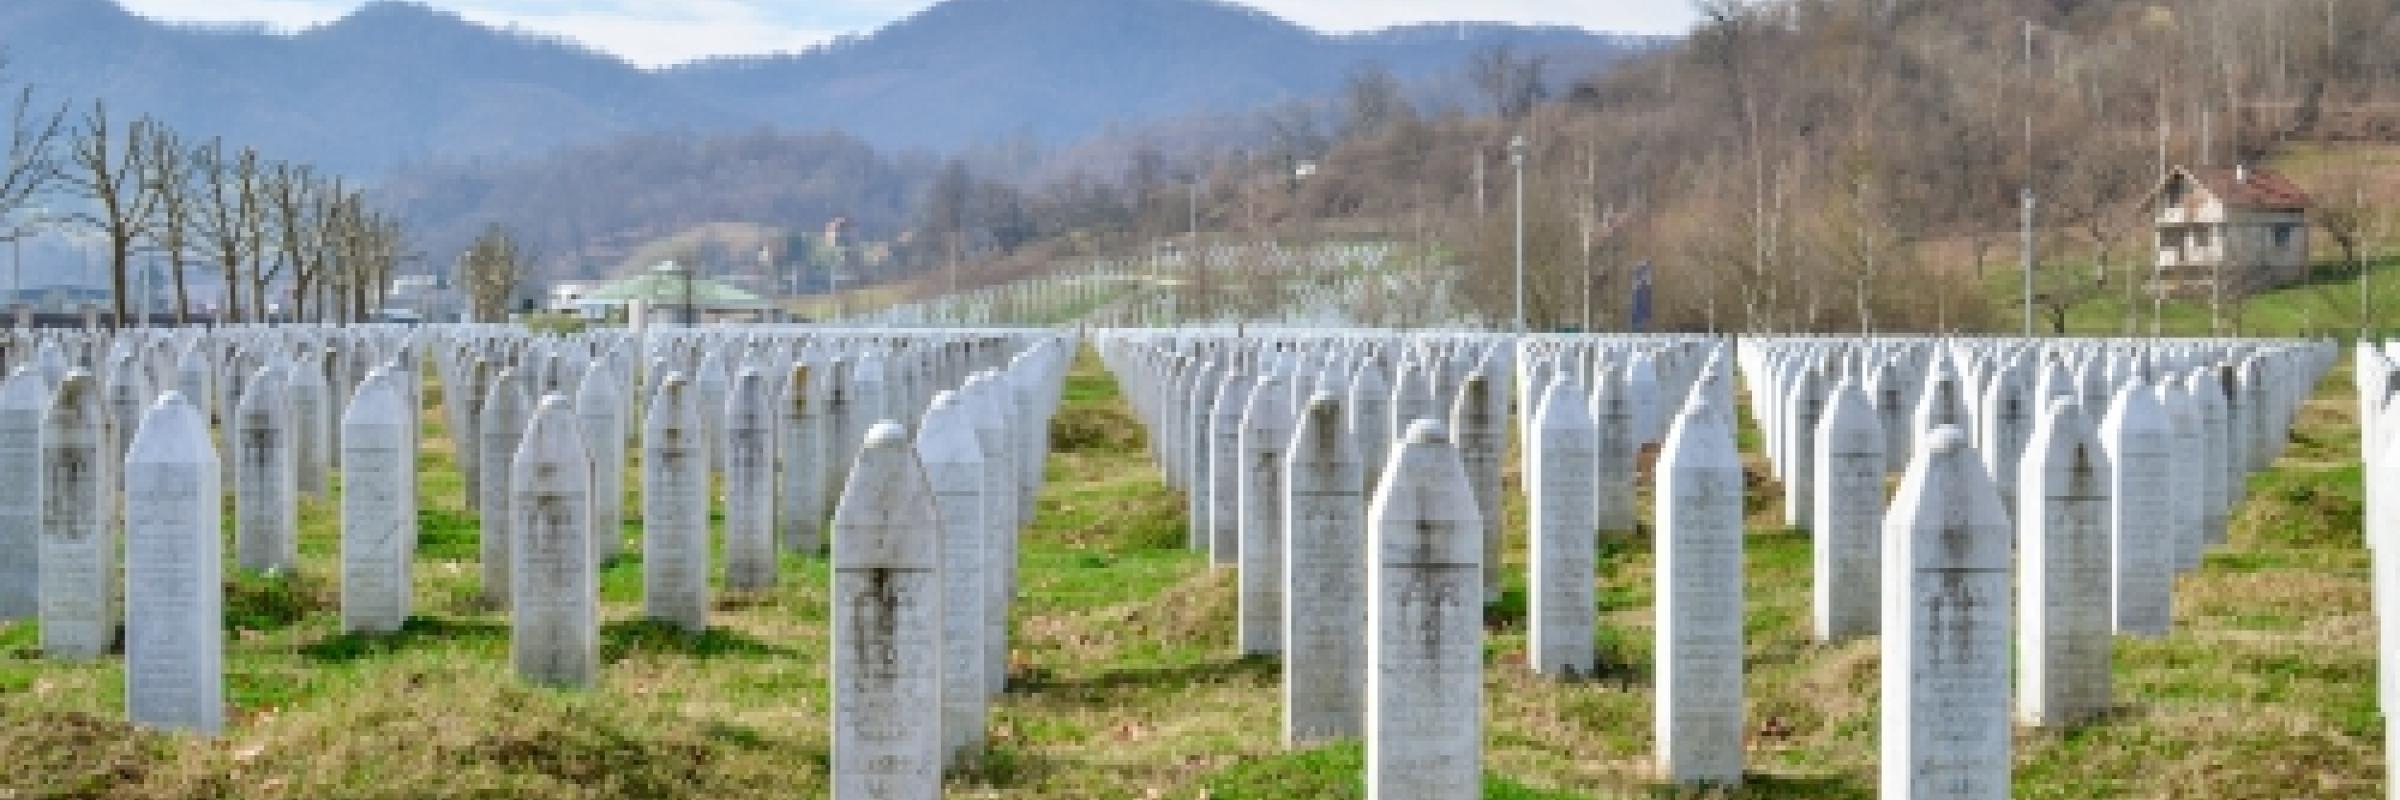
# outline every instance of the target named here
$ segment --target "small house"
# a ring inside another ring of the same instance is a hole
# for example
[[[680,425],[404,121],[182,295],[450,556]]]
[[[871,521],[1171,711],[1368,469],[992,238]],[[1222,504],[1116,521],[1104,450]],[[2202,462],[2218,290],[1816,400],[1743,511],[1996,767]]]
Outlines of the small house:
[[[2157,291],[2186,296],[2213,294],[2221,281],[2228,291],[2246,294],[2304,281],[2309,271],[2308,214],[2313,201],[2306,192],[2279,172],[2247,166],[2179,168],[2170,172],[2155,193]]]

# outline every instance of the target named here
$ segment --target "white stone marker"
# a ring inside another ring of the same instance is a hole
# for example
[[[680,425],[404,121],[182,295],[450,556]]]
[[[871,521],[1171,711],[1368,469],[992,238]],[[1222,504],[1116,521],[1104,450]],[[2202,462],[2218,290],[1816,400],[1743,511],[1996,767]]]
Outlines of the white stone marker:
[[[1881,693],[1880,797],[1886,800],[2006,800],[2010,795],[2012,733],[2009,718],[2011,565],[2010,522],[2002,511],[1997,490],[1959,427],[1944,427],[1925,435],[1885,519],[1886,554],[1893,568],[1884,570]]]
[[[1464,379],[1450,408],[1449,429],[1455,432],[1457,448],[1464,464],[1483,531],[1484,553],[1482,557],[1484,602],[1488,605],[1498,603],[1503,582],[1502,570],[1505,529],[1503,525],[1501,479],[1507,435],[1503,407],[1497,406],[1493,394],[1495,384],[1485,373],[1475,371]]]
[[[1738,782],[1742,776],[1744,752],[1743,516],[1744,478],[1728,414],[1714,390],[1696,390],[1664,441],[1656,469],[1657,618],[1655,659],[1657,767],[1663,779],[1676,784]]]
[[[1186,462],[1187,547],[1197,553],[1208,553],[1211,541],[1209,503],[1213,481],[1210,477],[1210,423],[1213,417],[1213,401],[1224,370],[1212,362],[1202,364],[1187,388],[1186,396],[1175,400],[1178,405],[1172,413],[1184,417],[1184,447]]]
[[[778,496],[776,502],[778,538],[786,550],[813,556],[824,553],[824,527],[830,455],[829,420],[824,409],[824,375],[805,362],[792,363],[777,404]]]
[[[724,466],[726,587],[735,590],[765,590],[776,584],[779,551],[775,541],[774,523],[775,455],[773,449],[773,421],[765,377],[755,369],[743,368],[729,385],[725,408],[711,410],[722,415]]]
[[[1338,395],[1319,391],[1296,420],[1287,463],[1283,630],[1283,675],[1284,735],[1287,746],[1303,746],[1337,738],[1354,738],[1365,734],[1365,679],[1367,664],[1367,541],[1365,537],[1364,465]]]
[[[1347,417],[1344,421],[1348,438],[1356,445],[1359,463],[1375,467],[1361,469],[1361,479],[1367,482],[1363,492],[1371,492],[1381,466],[1392,445],[1391,431],[1392,397],[1389,380],[1377,359],[1370,357],[1362,360],[1351,379],[1347,394],[1341,403]]]
[[[1246,655],[1281,653],[1283,561],[1285,450],[1291,444],[1292,422],[1287,375],[1272,373],[1257,381],[1246,408],[1239,437],[1240,460],[1238,498],[1240,527],[1239,552],[1238,636],[1240,652]]]
[[[245,571],[289,573],[297,567],[297,489],[290,414],[280,368],[262,368],[248,384],[237,407],[232,446],[235,462],[235,540],[238,566]]]
[[[1483,697],[1481,580],[1482,526],[1460,455],[1438,422],[1418,419],[1396,445],[1367,515],[1371,550],[1368,629],[1372,638],[1368,667],[1367,788],[1369,800],[1454,800],[1480,797]]]
[[[224,722],[222,543],[222,490],[218,459],[205,422],[179,392],[168,392],[151,408],[131,443],[125,468],[126,572],[125,700],[129,719],[138,725],[214,735]]]
[[[934,497],[941,524],[938,547],[941,587],[942,695],[942,738],[946,765],[983,746],[989,671],[985,665],[988,622],[985,605],[990,600],[985,563],[989,556],[990,529],[984,515],[985,464],[971,414],[954,392],[937,392],[921,424],[914,448]]]
[[[886,421],[869,430],[834,514],[831,656],[832,732],[832,800],[904,799],[927,800],[938,797],[942,773],[941,722],[942,631],[938,541],[940,527],[932,491],[901,426]]]
[[[2055,399],[2035,428],[2024,455],[2019,478],[2018,551],[2024,562],[2018,625],[2018,717],[2027,725],[2042,727],[2073,725],[2108,711],[2111,640],[2110,465],[2078,403],[2070,399]],[[2145,412],[2156,420],[2156,407]]]
[[[28,618],[37,613],[39,548],[42,514],[41,486],[38,480],[0,480],[0,621]],[[39,370],[31,365],[20,365],[0,386],[0,475],[37,476],[42,468],[42,431],[44,416],[51,402],[51,388]]]
[[[2205,439],[2197,401],[2181,380],[2166,380],[2154,388],[2158,402],[2164,410],[2169,433],[2168,528],[2174,568],[2180,572],[2195,569],[2201,565],[2207,546],[2203,508],[2205,472],[2207,468]]]
[[[986,616],[984,665],[988,676],[986,687],[988,696],[1004,692],[1008,663],[1007,620],[1014,591],[1015,539],[1017,528],[1015,481],[1016,461],[1010,450],[1005,417],[993,392],[996,382],[979,376],[966,383],[966,408],[973,417],[980,453],[984,454],[983,491],[987,544],[985,564],[987,594],[984,609]]]
[[[485,429],[485,405],[493,391],[499,371],[492,363],[481,358],[473,358],[462,373],[463,386],[445,386],[443,403],[458,405],[458,429],[451,432],[463,487],[463,499],[467,508],[480,512],[487,500],[501,495],[487,497],[481,477],[484,470],[484,445],[482,434]],[[525,412],[521,402],[518,406],[520,426]],[[489,532],[491,524],[488,518],[484,521],[485,533]],[[487,589],[486,597],[496,597],[494,593]],[[487,572],[487,582],[492,576]]]
[[[1540,675],[1569,679],[1587,676],[1593,671],[1596,615],[1595,604],[1597,501],[1593,493],[1598,480],[1596,446],[1600,436],[1587,410],[1588,399],[1571,372],[1555,379],[1540,398],[1528,447],[1532,453],[1529,557],[1528,667]]]
[[[513,483],[511,471],[530,417],[529,402],[512,370],[502,370],[494,376],[478,414],[477,425],[480,448],[480,554],[484,600],[495,605],[507,606],[512,578],[511,551],[513,540],[509,527],[512,521],[510,501]]]
[[[1786,444],[1784,486],[1784,515],[1786,528],[1795,528],[1815,523],[1816,515],[1812,507],[1816,495],[1814,471],[1817,465],[1815,454],[1817,428],[1824,414],[1825,379],[1817,365],[1809,363],[1799,366],[1784,399],[1781,438]]]
[[[593,465],[593,535],[596,563],[604,565],[620,554],[623,542],[624,501],[624,481],[627,447],[626,407],[619,390],[625,383],[607,364],[598,364],[584,375],[576,389],[575,406]]]
[[[1220,385],[1209,423],[1211,431],[1210,541],[1209,548],[1211,565],[1218,567],[1231,567],[1237,564],[1241,531],[1239,497],[1244,473],[1240,443],[1243,416],[1254,379],[1243,371],[1229,371]],[[1004,383],[992,390],[999,405],[1004,408],[1010,407]]]
[[[668,375],[650,404],[643,430],[642,493],[644,598],[646,616],[695,632],[706,628],[710,602],[709,477],[699,399],[696,389],[679,374]]]
[[[323,371],[323,357],[312,350],[303,352],[284,372],[287,376],[290,446],[295,469],[297,490],[314,499],[324,499],[327,491],[327,476],[333,456],[330,429],[337,418],[329,387]]]
[[[2199,531],[2182,529],[2173,504],[2173,479],[2178,470],[2171,419],[2148,386],[2120,390],[2098,436],[2107,458],[2107,524],[2110,540],[2112,627],[2115,632],[2152,637],[2168,634],[2172,619],[2172,593],[2179,539],[2189,536],[2196,560]]]
[[[520,679],[536,684],[570,688],[589,688],[597,682],[599,628],[597,570],[591,540],[590,460],[574,411],[563,394],[545,396],[524,433],[522,444],[510,471],[511,484],[512,582],[511,592],[512,659]]]
[[[1642,446],[1634,408],[1622,383],[1621,371],[1602,364],[1595,372],[1589,409],[1595,428],[1596,524],[1604,537],[1629,537],[1637,527],[1636,487],[1639,451]]]
[[[117,541],[114,523],[115,478],[118,450],[110,433],[110,414],[101,401],[99,388],[89,373],[77,369],[67,375],[41,424],[40,470],[17,474],[12,481],[39,488],[41,520],[39,548],[39,613],[41,646],[45,656],[73,661],[105,656],[116,640]]]
[[[389,633],[399,630],[411,611],[411,544],[416,522],[410,508],[415,468],[406,420],[407,408],[393,377],[378,371],[361,383],[342,420],[341,453],[341,613],[345,632]]]
[[[1843,379],[1832,391],[1818,429],[1812,433],[1817,461],[1813,559],[1815,632],[1818,640],[1830,642],[1876,633],[1881,607],[1882,538],[1886,468],[1885,426],[1856,380]]]

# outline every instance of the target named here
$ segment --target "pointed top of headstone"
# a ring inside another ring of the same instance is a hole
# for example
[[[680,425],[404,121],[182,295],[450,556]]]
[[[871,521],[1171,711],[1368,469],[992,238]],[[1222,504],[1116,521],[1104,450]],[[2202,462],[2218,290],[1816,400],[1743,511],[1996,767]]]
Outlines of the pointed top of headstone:
[[[833,555],[836,568],[932,568],[936,563],[938,530],[933,495],[921,464],[910,448],[906,429],[896,422],[884,421],[871,427],[842,492],[833,520]]]
[[[127,463],[180,464],[216,464],[216,449],[209,437],[208,429],[195,408],[176,390],[163,393],[146,414],[128,450]]]

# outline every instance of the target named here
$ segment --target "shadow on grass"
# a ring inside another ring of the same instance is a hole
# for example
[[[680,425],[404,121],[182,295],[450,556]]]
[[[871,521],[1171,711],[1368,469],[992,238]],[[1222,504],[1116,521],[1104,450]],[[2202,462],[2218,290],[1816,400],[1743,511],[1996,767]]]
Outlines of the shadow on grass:
[[[228,570],[230,577],[224,599],[224,616],[229,629],[267,632],[285,629],[298,624],[313,613],[332,611],[331,587],[299,574],[283,573],[265,574]]]
[[[1009,685],[1011,693],[1038,693],[1078,702],[1106,702],[1110,693],[1122,690],[1171,688],[1203,683],[1218,683],[1236,679],[1259,681],[1279,681],[1280,665],[1274,658],[1263,656],[1244,656],[1170,665],[1106,669],[1087,675],[1064,677],[1044,667],[1026,668],[1013,675]]]
[[[704,658],[727,657],[797,657],[796,651],[720,627],[713,627],[694,634],[667,623],[654,620],[633,620],[608,623],[602,627],[600,648],[603,663],[613,663],[635,654],[673,654]]]
[[[1771,775],[1752,772],[1745,774],[1741,783],[1734,786],[1688,786],[1658,785],[1651,787],[1647,795],[1652,798],[1681,800],[1754,798],[1780,800],[1874,800],[1877,788],[1865,779],[1844,775],[1817,775],[1805,776]]]
[[[418,616],[407,619],[399,631],[387,634],[371,633],[348,633],[328,637],[301,647],[299,653],[311,661],[330,664],[347,664],[413,649],[458,645],[470,642],[487,645],[497,643],[504,644],[508,634],[508,628],[501,623]]]

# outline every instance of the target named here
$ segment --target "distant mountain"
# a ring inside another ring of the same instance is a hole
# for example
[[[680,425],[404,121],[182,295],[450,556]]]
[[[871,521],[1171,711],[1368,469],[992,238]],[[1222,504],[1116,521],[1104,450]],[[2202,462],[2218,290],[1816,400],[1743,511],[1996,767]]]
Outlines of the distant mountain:
[[[418,3],[378,0],[335,22],[287,35],[256,26],[163,24],[130,14],[111,0],[6,0],[0,3],[0,39],[11,77],[32,80],[60,99],[106,98],[115,114],[150,113],[195,136],[213,135],[350,174],[375,175],[414,162],[531,155],[634,133],[739,131],[767,127],[844,130],[881,147],[950,149],[1007,135],[1069,141],[1118,124],[1190,112],[1238,110],[1327,93],[1360,64],[1377,63],[1410,81],[1459,72],[1473,51],[1501,41],[1551,56],[1564,76],[1659,43],[1655,38],[1599,35],[1572,29],[1476,25],[1418,26],[1357,35],[1326,35],[1219,0],[950,0],[874,33],[793,55],[719,60],[650,72],[570,41],[484,27]]]

